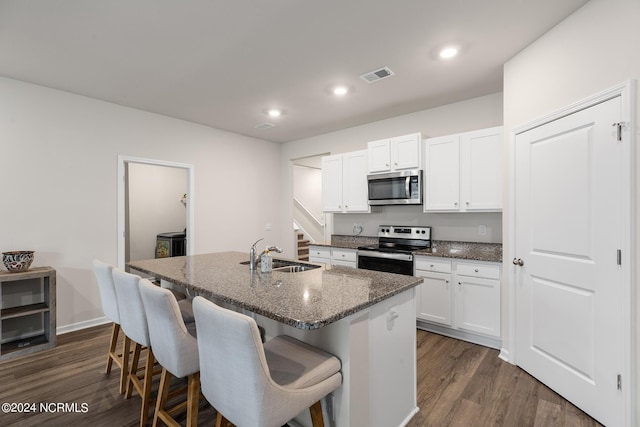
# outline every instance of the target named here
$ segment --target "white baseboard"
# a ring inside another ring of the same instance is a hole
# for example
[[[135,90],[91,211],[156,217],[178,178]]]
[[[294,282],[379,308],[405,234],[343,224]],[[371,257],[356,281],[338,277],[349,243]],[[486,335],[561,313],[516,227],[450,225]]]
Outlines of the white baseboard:
[[[103,317],[98,318],[76,323],[68,325],[62,326],[56,328],[56,334],[59,335],[92,327],[100,325],[111,322],[110,320],[103,316]]]
[[[509,351],[504,348],[502,348],[500,349],[499,358],[506,362],[513,364],[516,364],[510,360],[510,355]]]

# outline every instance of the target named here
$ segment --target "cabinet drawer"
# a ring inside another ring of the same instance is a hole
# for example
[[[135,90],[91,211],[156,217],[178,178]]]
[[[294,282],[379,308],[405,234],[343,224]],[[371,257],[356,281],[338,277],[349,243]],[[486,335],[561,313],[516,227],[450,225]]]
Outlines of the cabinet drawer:
[[[315,258],[321,258],[329,260],[331,256],[331,248],[327,247],[313,246],[312,244],[309,249],[309,256]]]
[[[499,279],[500,275],[500,266],[495,264],[486,264],[466,263],[458,262],[456,271],[458,275],[465,276],[482,278],[493,279]]]
[[[348,249],[342,249],[332,248],[331,253],[332,260],[349,261],[355,263],[356,261],[356,251]]]
[[[418,270],[429,271],[443,273],[451,273],[452,266],[451,265],[451,261],[431,258],[425,257],[415,257],[415,269]]]

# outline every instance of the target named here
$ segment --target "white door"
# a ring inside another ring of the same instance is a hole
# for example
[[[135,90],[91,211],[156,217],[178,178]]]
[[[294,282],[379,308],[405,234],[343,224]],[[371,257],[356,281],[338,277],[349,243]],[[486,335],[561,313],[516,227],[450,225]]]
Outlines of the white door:
[[[623,425],[623,397],[617,386],[618,375],[623,371],[625,346],[622,340],[623,322],[623,278],[618,261],[618,250],[622,247],[624,230],[630,230],[623,223],[621,181],[623,165],[622,144],[618,141],[614,124],[621,121],[621,96],[609,100],[516,135],[515,140],[515,265],[520,258],[523,264],[515,269],[516,361],[518,365],[602,423],[609,426]]]

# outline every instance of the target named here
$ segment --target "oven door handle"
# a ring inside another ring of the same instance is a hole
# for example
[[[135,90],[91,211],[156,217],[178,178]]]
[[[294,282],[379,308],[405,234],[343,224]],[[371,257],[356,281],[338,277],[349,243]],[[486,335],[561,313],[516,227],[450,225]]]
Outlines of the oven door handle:
[[[363,257],[382,258],[398,260],[405,261],[413,261],[413,255],[409,254],[385,253],[381,252],[369,251],[358,251],[357,253],[358,257]]]

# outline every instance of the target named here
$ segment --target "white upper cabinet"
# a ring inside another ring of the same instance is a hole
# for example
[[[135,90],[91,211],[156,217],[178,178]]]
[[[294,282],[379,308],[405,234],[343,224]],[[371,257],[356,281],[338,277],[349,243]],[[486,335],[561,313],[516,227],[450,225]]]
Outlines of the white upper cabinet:
[[[445,137],[431,138],[426,140],[425,147],[425,157],[424,186],[425,190],[424,197],[424,211],[445,211],[458,210],[459,206],[460,170],[460,152],[459,136],[447,136]]]
[[[369,158],[369,173],[378,173],[389,172],[398,170],[417,169],[421,166],[421,133],[415,133],[407,135],[369,142],[368,144]]]
[[[323,212],[371,212],[368,203],[367,172],[367,149],[338,155],[322,157],[322,190]]]
[[[502,127],[497,127],[464,134],[461,140],[461,180],[464,184],[461,188],[461,200],[464,204],[463,208],[467,210],[502,210],[503,142],[503,136]]]
[[[503,141],[502,126],[454,135],[426,139],[425,144],[425,175],[424,212],[439,212],[501,211],[502,207],[502,147]]]
[[[341,212],[343,203],[342,200],[342,181],[343,159],[343,155],[335,155],[331,156],[322,157],[322,196],[323,212]]]

